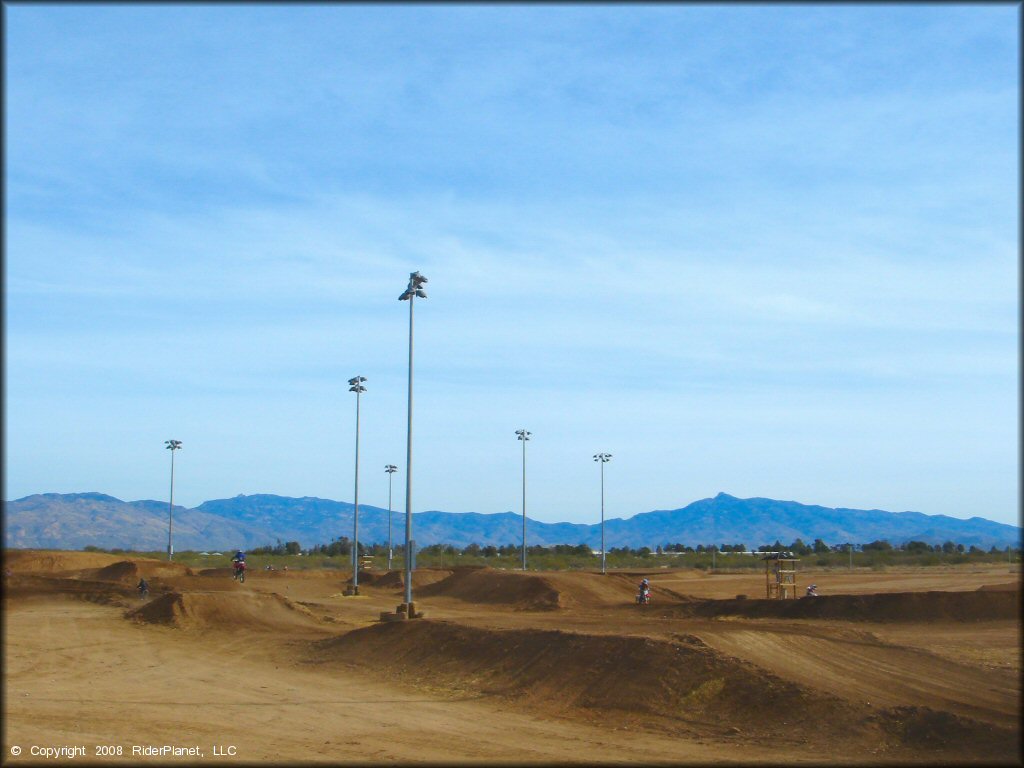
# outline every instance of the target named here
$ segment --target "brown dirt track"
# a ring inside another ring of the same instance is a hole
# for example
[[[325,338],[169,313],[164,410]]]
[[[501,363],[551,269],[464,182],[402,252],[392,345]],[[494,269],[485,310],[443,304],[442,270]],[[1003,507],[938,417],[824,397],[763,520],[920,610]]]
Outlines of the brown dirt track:
[[[96,745],[122,745],[121,762],[191,762],[179,757],[132,756],[132,745],[200,746],[207,761],[291,763],[663,763],[1020,764],[1020,581],[1005,566],[813,573],[823,598],[783,602],[760,600],[764,574],[708,574],[680,569],[650,572],[655,601],[650,607],[631,603],[640,572],[600,574],[590,572],[524,573],[477,568],[421,570],[414,574],[414,596],[426,619],[382,624],[377,617],[402,601],[401,573],[361,573],[359,597],[342,597],[349,574],[335,571],[261,571],[256,562],[245,585],[232,581],[226,568],[195,572],[177,564],[91,553],[10,551],[5,554],[4,764],[48,762],[28,754],[30,746],[87,746],[85,761],[118,762],[117,756],[95,756]],[[151,582],[152,596],[143,604],[132,589],[140,574]],[[213,757],[214,746],[235,748],[235,755]]]

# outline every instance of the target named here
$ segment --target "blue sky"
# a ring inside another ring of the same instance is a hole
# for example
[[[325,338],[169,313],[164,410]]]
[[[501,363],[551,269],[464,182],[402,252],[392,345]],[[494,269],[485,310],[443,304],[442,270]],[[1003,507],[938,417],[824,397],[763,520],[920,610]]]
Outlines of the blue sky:
[[[5,496],[97,490],[124,499],[167,498],[170,437],[185,444],[176,457],[175,502],[189,506],[246,492],[352,500],[356,403],[345,382],[357,374],[368,378],[361,402],[360,502],[387,506],[386,463],[396,464],[395,509],[404,506],[408,304],[396,301],[413,269],[427,275],[429,298],[416,304],[413,510],[496,512],[521,509],[521,428],[529,429],[527,514],[545,521],[596,522],[601,508],[597,452],[606,452],[606,513],[610,518],[675,507],[718,493],[1019,522],[1019,188],[1019,8],[1012,5],[149,5],[6,5]]]

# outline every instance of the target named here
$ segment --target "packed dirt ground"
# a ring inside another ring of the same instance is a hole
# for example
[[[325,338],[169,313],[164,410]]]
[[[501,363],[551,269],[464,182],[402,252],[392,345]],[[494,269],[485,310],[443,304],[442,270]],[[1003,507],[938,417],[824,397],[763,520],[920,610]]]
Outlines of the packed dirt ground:
[[[719,573],[661,569],[651,572],[517,572],[477,568],[416,570],[412,589],[421,620],[382,622],[403,600],[402,573],[363,572],[358,595],[343,595],[352,574],[329,570],[263,571],[255,561],[245,584],[235,582],[228,569],[193,570],[175,563],[98,553],[9,550],[4,555],[4,763],[12,765],[66,760],[108,763],[398,763],[881,764],[1020,764],[1020,575],[1004,566],[800,572],[799,585],[816,582],[820,598],[765,601],[765,572]],[[636,586],[643,575],[653,583],[653,604],[635,605]],[[145,601],[134,590],[143,575],[152,591]]]

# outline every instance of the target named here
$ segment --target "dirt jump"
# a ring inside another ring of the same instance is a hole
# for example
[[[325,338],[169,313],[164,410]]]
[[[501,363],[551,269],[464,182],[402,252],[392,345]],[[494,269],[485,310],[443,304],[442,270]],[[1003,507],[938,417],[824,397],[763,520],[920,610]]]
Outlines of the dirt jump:
[[[821,598],[760,600],[758,574],[709,574],[681,569],[652,572],[524,572],[474,568],[418,569],[413,576],[414,597],[425,618],[396,622],[378,620],[404,599],[403,573],[361,572],[359,595],[345,595],[349,571],[263,571],[255,562],[244,585],[232,580],[228,569],[193,570],[175,563],[93,553],[9,551],[5,554],[5,764],[40,764],[56,757],[44,748],[82,747],[73,759],[93,763],[212,762],[274,763],[659,764],[1020,764],[1020,581],[1003,566],[873,572],[815,572]],[[652,604],[635,604],[636,585],[644,575],[652,581]],[[136,594],[133,583],[143,576],[153,585],[147,600]]]

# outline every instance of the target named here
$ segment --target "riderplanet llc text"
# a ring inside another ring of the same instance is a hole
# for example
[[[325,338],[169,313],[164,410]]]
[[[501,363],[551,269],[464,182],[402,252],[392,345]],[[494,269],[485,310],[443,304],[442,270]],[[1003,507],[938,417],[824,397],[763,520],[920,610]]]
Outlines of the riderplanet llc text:
[[[200,746],[144,745],[131,745],[129,749],[121,745],[93,745],[93,757],[192,757],[205,758],[207,753]],[[84,745],[39,746],[34,745],[25,750],[19,745],[13,745],[10,750],[12,757],[18,757],[27,751],[27,756],[49,759],[72,759],[89,756],[89,749]],[[235,745],[213,745],[210,751],[211,757],[234,757],[239,753]]]

